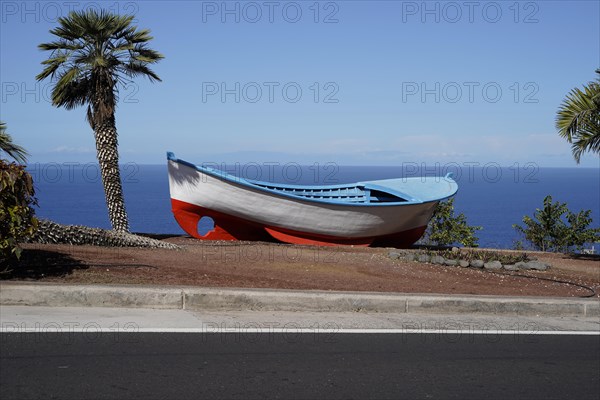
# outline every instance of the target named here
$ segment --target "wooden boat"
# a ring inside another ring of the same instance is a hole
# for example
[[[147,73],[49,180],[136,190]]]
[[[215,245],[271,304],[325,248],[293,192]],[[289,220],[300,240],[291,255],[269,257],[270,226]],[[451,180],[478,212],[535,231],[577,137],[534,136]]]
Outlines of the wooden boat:
[[[449,173],[446,177],[424,177],[389,179],[325,186],[303,186],[263,182],[244,179],[210,167],[196,165],[176,158],[174,153],[167,153],[171,204],[175,218],[184,231],[195,238],[210,240],[274,240],[297,244],[330,245],[374,245],[398,247],[410,246],[422,236],[438,202],[455,194],[458,186]],[[198,233],[198,223],[202,217],[210,217],[214,222],[214,229],[203,235]]]

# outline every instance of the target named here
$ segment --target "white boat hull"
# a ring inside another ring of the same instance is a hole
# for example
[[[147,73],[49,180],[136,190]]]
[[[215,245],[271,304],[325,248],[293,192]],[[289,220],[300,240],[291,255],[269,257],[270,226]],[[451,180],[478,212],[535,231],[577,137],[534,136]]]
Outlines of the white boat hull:
[[[390,239],[398,243],[413,243],[421,236],[432,216],[437,200],[414,204],[384,205],[327,204],[280,195],[226,180],[173,160],[168,160],[169,182],[174,215],[179,223],[190,235],[203,239],[250,239],[256,236],[260,239],[267,237],[264,233],[287,242],[307,244],[371,244],[379,239]],[[215,229],[205,235],[198,235],[197,222],[203,216],[211,217],[215,223]]]

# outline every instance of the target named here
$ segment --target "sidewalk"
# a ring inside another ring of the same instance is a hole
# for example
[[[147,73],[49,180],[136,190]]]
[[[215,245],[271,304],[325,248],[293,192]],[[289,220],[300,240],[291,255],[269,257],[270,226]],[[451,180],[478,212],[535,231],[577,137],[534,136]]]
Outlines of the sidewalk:
[[[0,287],[0,306],[88,307],[138,308],[161,309],[176,309],[196,311],[291,311],[314,312],[362,312],[428,314],[459,314],[505,316],[526,316],[600,318],[600,299],[484,296],[462,295],[440,295],[362,292],[316,291],[188,287],[125,285],[76,285],[36,283],[1,282]]]
[[[489,340],[497,340],[499,335],[509,334],[530,336],[535,335],[600,335],[600,321],[595,318],[563,317],[473,315],[461,314],[449,314],[350,312],[225,311],[196,311],[176,309],[111,308],[105,307],[51,307],[29,306],[0,306],[0,333],[35,333],[33,340],[48,333],[62,333],[72,334],[83,333],[91,339],[97,338],[97,333],[124,334],[119,338],[126,340],[126,334],[147,332],[160,333],[233,333],[235,339],[253,333],[249,340],[257,339],[254,334],[269,334],[284,333],[292,340],[302,333],[326,334],[330,335],[352,333],[387,334],[391,333],[410,334],[461,334],[468,335],[481,334],[488,335]],[[441,336],[430,336],[427,340],[441,340]]]

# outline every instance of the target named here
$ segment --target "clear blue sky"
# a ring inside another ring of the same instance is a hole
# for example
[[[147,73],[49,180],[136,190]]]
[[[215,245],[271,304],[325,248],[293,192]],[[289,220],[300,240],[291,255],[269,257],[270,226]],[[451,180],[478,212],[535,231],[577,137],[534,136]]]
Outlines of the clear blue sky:
[[[349,165],[400,165],[404,162],[446,163],[495,162],[504,165],[532,162],[542,166],[575,167],[568,143],[557,136],[554,126],[555,112],[568,90],[595,79],[594,70],[600,66],[600,7],[598,1],[476,2],[347,1],[317,2],[313,0],[292,2],[106,1],[105,7],[121,13],[135,12],[138,26],[151,29],[155,39],[151,45],[167,57],[154,69],[164,81],[154,85],[142,80],[122,90],[117,117],[122,162],[163,164],[166,149],[189,161],[265,162],[272,161],[311,163],[328,161]],[[47,31],[56,25],[56,15],[64,15],[72,8],[98,7],[99,2],[56,1],[44,2],[2,1],[0,79],[2,84],[1,117],[16,141],[30,150],[32,162],[85,162],[95,160],[94,138],[85,118],[85,108],[69,111],[53,108],[49,101],[50,82],[36,83],[35,78],[46,55],[37,49],[37,44],[53,39]],[[582,167],[600,167],[599,156],[584,156]]]

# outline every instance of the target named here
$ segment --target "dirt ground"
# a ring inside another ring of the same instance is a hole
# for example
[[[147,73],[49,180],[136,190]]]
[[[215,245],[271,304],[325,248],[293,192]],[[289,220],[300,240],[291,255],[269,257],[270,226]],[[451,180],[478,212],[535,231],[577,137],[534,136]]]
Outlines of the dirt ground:
[[[181,250],[126,248],[107,248],[88,246],[26,244],[21,266],[9,274],[1,274],[0,279],[81,284],[136,284],[260,288],[305,289],[418,293],[524,296],[599,297],[600,287],[600,256],[583,256],[575,258],[560,254],[527,253],[553,266],[547,271],[492,271],[391,260],[388,256],[389,249],[353,247],[317,247],[258,242],[201,241],[187,237],[173,236],[160,239],[183,246]]]

